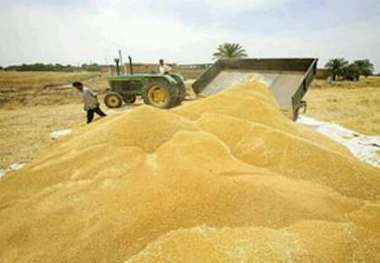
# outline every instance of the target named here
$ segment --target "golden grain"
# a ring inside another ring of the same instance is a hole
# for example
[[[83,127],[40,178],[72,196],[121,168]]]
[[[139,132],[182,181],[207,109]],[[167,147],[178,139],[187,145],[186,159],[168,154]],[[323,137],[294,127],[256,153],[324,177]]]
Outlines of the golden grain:
[[[193,102],[169,111],[165,111],[143,106],[131,112],[108,117],[88,126],[76,129],[74,133],[48,149],[36,160],[17,173],[11,174],[0,181],[0,260],[6,262],[125,262],[202,262],[283,261],[368,262],[380,257],[380,174],[379,170],[356,160],[346,149],[309,129],[295,124],[282,115],[266,87],[256,83],[247,83],[232,88],[218,95]]]

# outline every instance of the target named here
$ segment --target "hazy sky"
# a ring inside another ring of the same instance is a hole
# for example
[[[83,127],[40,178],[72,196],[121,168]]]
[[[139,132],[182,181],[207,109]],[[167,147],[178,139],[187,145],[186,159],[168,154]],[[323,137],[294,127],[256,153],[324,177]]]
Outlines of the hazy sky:
[[[380,72],[380,0],[374,0],[226,0],[106,0],[81,1],[77,0],[16,0],[0,0],[1,5],[0,14],[0,65],[38,62],[72,64],[96,62],[101,63],[111,63],[120,48],[125,56],[131,55],[135,61],[148,62],[155,62],[160,58],[179,63],[197,63],[210,62],[217,46],[224,42],[237,42],[243,45],[251,57],[318,57],[322,67],[328,59],[334,57],[344,57],[350,60],[368,58],[377,66],[376,70]]]

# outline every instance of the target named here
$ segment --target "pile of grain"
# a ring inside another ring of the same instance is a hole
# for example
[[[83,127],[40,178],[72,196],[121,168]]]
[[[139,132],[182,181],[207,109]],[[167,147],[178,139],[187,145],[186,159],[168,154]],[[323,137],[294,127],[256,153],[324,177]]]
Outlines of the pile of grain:
[[[358,161],[344,148],[304,127],[294,124],[282,115],[267,88],[257,83],[247,83],[232,88],[218,95],[190,103],[170,111],[164,111],[145,106],[128,113],[106,118],[79,130],[51,148],[36,161],[0,182],[0,262],[175,262],[180,261],[239,262],[249,259],[257,262],[280,260],[340,262],[373,261],[380,256],[380,171]]]

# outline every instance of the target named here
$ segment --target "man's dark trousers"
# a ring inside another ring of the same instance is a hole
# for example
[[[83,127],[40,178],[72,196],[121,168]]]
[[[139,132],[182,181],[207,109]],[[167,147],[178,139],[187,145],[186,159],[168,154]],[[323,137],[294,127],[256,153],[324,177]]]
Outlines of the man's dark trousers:
[[[97,107],[96,108],[87,110],[87,123],[88,123],[92,122],[94,115],[94,113],[96,113],[100,116],[103,117],[107,115],[99,108],[99,106]]]

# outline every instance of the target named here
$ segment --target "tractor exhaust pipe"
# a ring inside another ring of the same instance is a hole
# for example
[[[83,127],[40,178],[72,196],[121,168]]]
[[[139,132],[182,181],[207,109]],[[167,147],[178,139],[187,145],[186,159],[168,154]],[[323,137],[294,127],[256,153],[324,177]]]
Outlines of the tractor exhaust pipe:
[[[121,61],[117,58],[114,59],[114,60],[116,64],[116,71],[118,77],[120,74],[120,70],[119,61]]]
[[[132,60],[131,56],[128,56],[129,62],[130,74],[133,75],[133,67]]]

